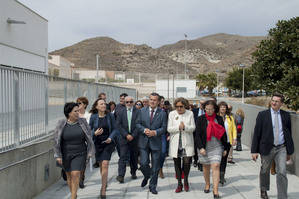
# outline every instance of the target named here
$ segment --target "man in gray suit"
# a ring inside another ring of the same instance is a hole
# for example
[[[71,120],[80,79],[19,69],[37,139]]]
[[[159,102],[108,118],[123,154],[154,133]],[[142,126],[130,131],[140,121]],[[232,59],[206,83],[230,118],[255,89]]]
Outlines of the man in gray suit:
[[[127,161],[129,153],[129,160],[131,171],[131,179],[137,179],[136,173],[137,167],[138,149],[137,145],[138,135],[138,130],[136,127],[136,122],[139,116],[139,110],[135,108],[134,103],[133,97],[127,96],[125,99],[126,108],[121,110],[117,118],[117,125],[120,133],[119,142],[120,152],[120,156],[118,164],[118,175],[116,179],[121,183],[124,183],[124,178],[126,171],[126,165]]]
[[[144,176],[144,178],[142,182],[141,187],[145,187],[150,179],[150,183],[149,187],[151,194],[156,194],[158,193],[156,189],[157,185],[158,178],[158,174],[160,167],[160,157],[162,145],[162,140],[161,136],[166,132],[167,124],[166,117],[166,113],[158,106],[159,102],[159,95],[156,93],[150,93],[149,107],[142,108],[137,122],[137,126],[139,133],[139,137],[138,144],[140,151],[140,158],[141,170]],[[152,168],[150,168],[149,163],[149,154],[151,154],[151,164]]]
[[[277,170],[276,181],[277,187],[278,199],[287,199],[287,192],[288,182],[286,168],[286,160],[290,160],[291,156],[294,152],[294,145],[292,137],[291,126],[291,121],[289,113],[280,109],[282,105],[284,100],[284,96],[278,93],[274,93],[271,99],[271,108],[267,110],[259,112],[259,113],[256,119],[256,123],[251,147],[252,159],[256,161],[260,153],[261,159],[260,179],[261,199],[268,199],[267,191],[270,189],[270,168],[272,161],[275,161],[276,166]]]

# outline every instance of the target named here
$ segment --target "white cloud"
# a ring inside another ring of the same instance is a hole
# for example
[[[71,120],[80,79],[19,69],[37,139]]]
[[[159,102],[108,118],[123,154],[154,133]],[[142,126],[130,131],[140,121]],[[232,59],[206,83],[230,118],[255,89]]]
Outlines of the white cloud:
[[[102,36],[108,36],[125,43],[147,44],[153,47],[158,47],[165,44],[173,43],[184,38],[185,32],[191,40],[199,37],[222,32],[243,35],[266,35],[268,30],[280,19],[288,19],[298,15],[299,0],[252,0],[248,1],[242,0],[148,0],[55,0],[48,1],[34,0],[19,0],[23,3],[41,15],[49,20],[49,50],[59,49],[91,37]]]

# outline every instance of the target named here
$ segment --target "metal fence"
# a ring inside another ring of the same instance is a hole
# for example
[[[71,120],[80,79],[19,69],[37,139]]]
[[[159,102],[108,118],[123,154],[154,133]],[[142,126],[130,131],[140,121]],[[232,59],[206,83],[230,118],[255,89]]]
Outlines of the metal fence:
[[[131,96],[136,97],[136,90],[134,89],[125,88],[104,84],[98,84],[60,78],[48,76],[43,74],[6,67],[0,65],[0,153],[17,147],[21,145],[35,140],[47,135],[53,131],[58,120],[64,117],[63,112],[63,107],[65,102],[74,101],[81,96],[87,97],[91,104],[96,99],[99,93],[104,92],[107,96],[107,100],[118,103],[120,94],[125,92]]]

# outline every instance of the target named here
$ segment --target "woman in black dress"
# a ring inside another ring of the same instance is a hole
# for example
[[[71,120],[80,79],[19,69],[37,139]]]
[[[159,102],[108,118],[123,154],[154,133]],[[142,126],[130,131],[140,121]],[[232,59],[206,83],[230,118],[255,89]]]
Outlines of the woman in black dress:
[[[99,163],[102,180],[101,194],[101,198],[106,198],[106,192],[108,172],[108,168],[112,153],[115,147],[115,140],[117,136],[118,132],[116,126],[114,115],[106,110],[106,102],[102,99],[97,99],[94,103],[90,112],[92,113],[89,124],[91,128],[92,132],[93,140],[95,145],[96,153],[95,157],[97,162]]]
[[[66,172],[68,185],[70,189],[71,195],[71,199],[77,198],[77,191],[79,183],[80,172],[85,168],[86,160],[92,156],[93,152],[93,144],[92,140],[90,136],[91,131],[85,119],[79,118],[79,104],[72,102],[65,104],[64,109],[64,113],[66,118],[59,121],[57,125],[54,133],[55,139],[54,152],[54,156],[58,164],[62,165]]]

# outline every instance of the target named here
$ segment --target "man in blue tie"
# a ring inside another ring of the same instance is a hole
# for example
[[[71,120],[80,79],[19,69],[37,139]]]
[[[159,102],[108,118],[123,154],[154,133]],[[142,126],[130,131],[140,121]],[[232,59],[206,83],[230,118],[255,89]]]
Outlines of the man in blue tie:
[[[140,152],[140,160],[141,170],[144,176],[144,178],[141,184],[141,187],[145,187],[150,179],[150,183],[149,187],[151,194],[156,194],[158,193],[156,188],[158,179],[158,174],[160,167],[160,157],[162,146],[162,135],[166,132],[167,124],[166,117],[166,113],[158,106],[159,102],[159,95],[156,93],[150,93],[149,107],[145,107],[141,109],[139,117],[137,124],[139,135],[138,144]],[[148,163],[150,163],[149,156],[151,153],[151,169]]]
[[[139,110],[135,108],[134,104],[134,100],[132,96],[127,96],[124,101],[125,103],[125,108],[120,111],[117,120],[117,125],[120,133],[119,142],[120,152],[120,156],[118,164],[118,175],[116,178],[120,183],[124,183],[124,178],[126,171],[126,164],[128,160],[130,164],[131,174],[131,179],[136,179],[137,178],[136,174],[137,166],[138,149],[137,145],[138,135],[138,131],[136,127],[136,122],[139,116]],[[128,159],[129,156],[129,161]]]
[[[294,147],[291,130],[291,121],[289,113],[280,109],[283,103],[284,99],[283,95],[278,93],[274,93],[271,99],[271,108],[267,110],[259,112],[259,113],[256,119],[256,123],[253,136],[251,148],[252,158],[255,162],[257,160],[259,153],[261,157],[260,184],[261,198],[268,199],[267,191],[269,190],[270,186],[270,168],[272,161],[275,161],[276,166],[277,170],[276,181],[277,187],[278,199],[287,199],[287,192],[288,182],[286,170],[286,161],[289,160],[291,155],[294,151]]]

